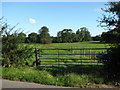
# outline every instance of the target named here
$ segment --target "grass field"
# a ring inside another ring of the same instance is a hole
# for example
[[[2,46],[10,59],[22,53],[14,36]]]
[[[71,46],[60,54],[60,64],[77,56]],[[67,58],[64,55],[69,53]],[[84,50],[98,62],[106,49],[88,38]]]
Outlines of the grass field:
[[[42,44],[22,44],[25,45],[29,46],[33,48],[33,52],[35,49],[35,48],[42,49],[57,49],[55,50],[43,50],[40,52],[40,56],[41,64],[40,69],[60,69],[69,71],[70,70],[77,70],[81,71],[79,69],[84,67],[84,65],[87,66],[94,65],[94,67],[97,67],[104,64],[100,63],[99,64],[96,56],[97,55],[89,55],[90,53],[93,54],[97,54],[103,51],[104,50],[84,50],[86,51],[80,50],[73,50],[71,49],[81,48],[106,48],[110,47],[106,44],[103,44],[98,41],[94,42],[96,41],[91,41],[89,42],[70,43],[60,43],[44,44],[46,45]],[[28,61],[31,65],[34,60],[35,62],[35,54],[33,54],[33,57],[29,60]],[[59,50],[58,52],[58,49],[69,49],[71,50]],[[61,54],[72,54],[70,55],[60,55]],[[80,54],[89,54],[87,55],[78,55]],[[76,55],[71,55],[73,54],[78,54]],[[88,71],[89,71],[89,69],[85,70]],[[51,55],[52,54],[56,54],[55,55]],[[51,54],[49,55],[47,54]],[[58,54],[59,53],[59,56]],[[77,59],[79,60],[76,60]]]
[[[21,44],[23,45],[27,45],[34,48],[39,48],[40,50],[40,48],[44,49],[51,48],[64,48],[68,49],[75,48],[105,48],[109,47],[108,44],[104,44],[99,42],[100,41],[91,41],[89,42],[84,42],[70,43],[52,43],[48,45],[49,44],[43,45],[45,44],[36,44],[38,43],[31,44],[25,43],[27,44]]]
[[[110,46],[97,42],[80,42],[78,43],[53,43],[48,45],[40,44],[20,44],[20,48],[21,47],[24,45],[28,46],[32,48],[33,48],[33,53],[32,57],[28,60],[29,65],[32,65],[35,60],[35,52],[34,54],[35,48],[42,49],[57,49],[55,50],[50,50],[52,51],[47,50],[43,50],[40,54],[57,54],[55,55],[42,55],[40,59],[41,60],[41,64],[40,66],[36,68],[36,66],[32,67],[27,67],[9,68],[2,68],[2,77],[5,79],[15,80],[33,82],[43,84],[61,86],[65,86],[78,87],[87,88],[91,88],[92,85],[95,88],[100,86],[97,84],[101,84],[105,83],[105,81],[102,75],[103,72],[102,71],[99,66],[100,66],[104,65],[102,63],[98,63],[97,59],[96,61],[94,54],[90,59],[90,55],[78,55],[80,54],[84,54],[84,52],[83,50],[72,50],[70,49],[78,48],[107,48]],[[59,58],[58,55],[58,49],[68,49],[70,50],[63,50],[59,51],[59,54],[79,54],[77,55],[59,55]],[[98,50],[100,51],[95,50],[91,51],[91,54],[102,52],[104,50]],[[88,49],[86,52],[85,50],[85,54],[89,54],[90,52]],[[83,59],[81,60],[75,60],[77,59]],[[52,69],[56,69],[57,67],[57,71]],[[51,59],[45,59],[46,58],[51,58]],[[44,65],[44,64],[48,64],[49,65]],[[91,68],[90,65],[93,65]],[[85,68],[82,66],[86,66]],[[52,59],[53,58],[55,58],[57,59]],[[90,60],[87,60],[88,58]],[[92,62],[97,62],[95,63]],[[54,65],[51,64],[56,64]],[[44,70],[41,69],[46,69]],[[85,58],[86,60],[84,60]],[[49,71],[48,69],[49,67]]]

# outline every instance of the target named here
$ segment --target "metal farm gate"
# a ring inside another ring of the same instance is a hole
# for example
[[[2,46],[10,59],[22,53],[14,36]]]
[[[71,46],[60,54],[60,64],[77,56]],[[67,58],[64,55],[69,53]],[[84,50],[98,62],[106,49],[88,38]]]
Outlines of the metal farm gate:
[[[97,70],[101,70],[103,65],[102,61],[101,63],[98,57],[99,57],[100,53],[101,54],[107,50],[107,48],[73,48],[75,49],[71,48],[73,49],[35,49],[36,51],[36,66],[39,66],[39,69],[44,70],[49,70],[54,71],[54,70],[69,72],[93,72]]]

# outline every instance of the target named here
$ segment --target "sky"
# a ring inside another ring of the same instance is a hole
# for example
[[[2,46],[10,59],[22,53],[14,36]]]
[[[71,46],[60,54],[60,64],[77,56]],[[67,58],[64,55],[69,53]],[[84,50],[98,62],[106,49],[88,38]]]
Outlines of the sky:
[[[4,16],[4,19],[12,26],[17,25],[15,24],[19,23],[16,28],[21,28],[21,32],[22,31],[28,35],[29,33],[33,32],[38,33],[38,31],[41,27],[46,26],[49,28],[49,32],[51,36],[57,36],[58,31],[62,31],[64,29],[72,29],[74,33],[79,29],[82,27],[86,27],[92,36],[98,35],[105,31],[107,31],[100,27],[98,27],[96,26],[100,24],[95,20],[99,20],[99,16],[101,18],[103,13],[105,13],[100,9],[105,7],[106,2],[2,2],[2,16]]]

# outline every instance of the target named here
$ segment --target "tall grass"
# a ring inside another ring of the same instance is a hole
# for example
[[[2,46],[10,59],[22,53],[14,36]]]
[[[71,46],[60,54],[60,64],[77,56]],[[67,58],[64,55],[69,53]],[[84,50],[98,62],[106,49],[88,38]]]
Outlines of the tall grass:
[[[91,85],[95,85],[96,83],[96,87],[100,82],[100,84],[105,82],[104,81],[103,79],[99,79],[97,76],[91,75],[80,74],[74,73],[70,73],[58,74],[54,75],[53,73],[47,71],[41,70],[43,71],[40,71],[34,68],[24,67],[24,68],[22,67],[20,68],[2,68],[2,74],[3,72],[2,78],[12,80],[22,81],[33,82],[46,85],[52,85],[61,86],[80,87],[91,87]]]

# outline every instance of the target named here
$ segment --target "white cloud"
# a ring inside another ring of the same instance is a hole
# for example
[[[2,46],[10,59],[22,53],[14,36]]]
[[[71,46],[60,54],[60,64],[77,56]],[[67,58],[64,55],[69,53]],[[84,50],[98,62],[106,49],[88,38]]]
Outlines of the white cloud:
[[[36,22],[36,20],[31,18],[29,18],[29,22],[33,24],[37,23]]]

